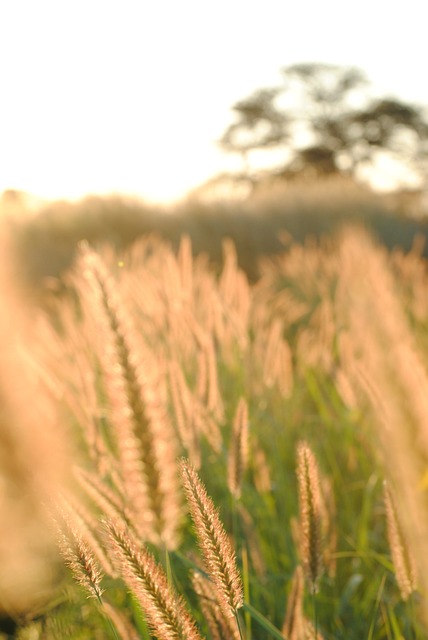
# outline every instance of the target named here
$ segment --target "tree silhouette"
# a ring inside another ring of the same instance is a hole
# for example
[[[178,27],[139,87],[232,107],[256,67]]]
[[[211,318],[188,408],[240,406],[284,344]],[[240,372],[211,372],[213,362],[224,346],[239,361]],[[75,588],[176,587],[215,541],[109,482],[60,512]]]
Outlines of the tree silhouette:
[[[318,63],[305,63],[284,68],[281,73],[282,81],[280,86],[258,90],[249,97],[233,105],[235,120],[226,130],[219,143],[225,151],[241,154],[243,161],[243,175],[253,182],[261,181],[268,176],[289,179],[300,175],[321,176],[344,173],[358,179],[364,171],[373,171],[379,158],[384,155],[401,164],[413,184],[420,184],[426,176],[428,151],[428,117],[425,109],[401,102],[397,99],[373,97],[366,76],[358,69]],[[277,160],[268,170],[260,170],[261,154],[271,153],[274,149]]]

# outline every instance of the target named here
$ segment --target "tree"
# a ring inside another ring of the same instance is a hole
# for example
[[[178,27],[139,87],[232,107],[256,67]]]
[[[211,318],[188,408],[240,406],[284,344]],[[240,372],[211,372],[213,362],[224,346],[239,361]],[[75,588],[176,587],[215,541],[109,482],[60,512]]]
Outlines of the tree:
[[[322,176],[334,174],[345,174],[357,179],[374,173],[381,158],[398,163],[402,169],[403,185],[420,184],[426,176],[428,165],[428,117],[425,109],[407,104],[396,99],[373,97],[367,78],[358,69],[318,63],[305,63],[284,68],[281,73],[282,82],[281,86],[257,90],[251,96],[234,104],[235,121],[228,127],[220,141],[221,146],[228,152],[239,153],[243,160],[244,175],[254,183],[271,176],[288,179],[303,175]],[[262,155],[272,160],[268,170],[264,169]]]

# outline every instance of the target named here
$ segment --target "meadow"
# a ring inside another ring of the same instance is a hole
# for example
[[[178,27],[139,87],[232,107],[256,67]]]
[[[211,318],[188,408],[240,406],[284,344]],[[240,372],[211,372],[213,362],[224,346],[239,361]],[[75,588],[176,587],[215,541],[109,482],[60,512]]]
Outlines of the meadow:
[[[284,232],[275,251],[252,253],[253,273],[242,267],[243,253],[230,233],[219,236],[220,260],[194,249],[192,234],[181,234],[174,244],[151,232],[127,247],[82,241],[76,244],[73,265],[62,275],[60,296],[49,275],[43,303],[28,301],[28,283],[17,287],[15,260],[4,260],[0,285],[4,307],[0,324],[2,410],[0,416],[0,638],[25,640],[88,639],[327,640],[423,639],[427,637],[428,535],[428,278],[422,243],[416,239],[411,248],[387,249],[363,224],[338,224],[330,234],[299,241]],[[17,256],[15,235],[2,255]]]

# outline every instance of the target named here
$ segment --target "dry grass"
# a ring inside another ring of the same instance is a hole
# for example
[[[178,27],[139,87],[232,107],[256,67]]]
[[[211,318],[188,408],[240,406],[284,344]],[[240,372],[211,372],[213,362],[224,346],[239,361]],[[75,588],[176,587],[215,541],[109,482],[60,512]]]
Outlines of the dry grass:
[[[235,553],[215,507],[204,486],[197,474],[188,461],[182,460],[182,476],[185,493],[188,501],[198,540],[208,574],[214,585],[221,610],[226,617],[235,617],[239,608],[243,606],[243,590],[242,581],[237,567]]]
[[[298,444],[297,455],[297,471],[299,491],[299,512],[301,559],[305,574],[313,593],[318,590],[318,583],[323,571],[322,561],[323,545],[323,530],[322,521],[325,510],[321,493],[320,482],[318,467],[314,454],[305,441]]]
[[[412,253],[388,255],[363,232],[353,229],[327,241],[292,245],[285,254],[259,265],[261,278],[253,285],[239,267],[234,243],[223,242],[223,268],[219,274],[203,259],[194,259],[189,238],[184,236],[177,252],[151,236],[125,254],[83,248],[68,285],[74,296],[55,307],[54,322],[25,308],[4,285],[5,295],[16,314],[12,323],[4,313],[0,319],[2,416],[0,421],[1,499],[0,590],[2,607],[9,616],[40,601],[49,583],[52,548],[45,507],[53,492],[65,512],[60,545],[72,573],[61,570],[38,619],[21,618],[20,638],[54,639],[64,615],[63,638],[197,638],[263,640],[271,638],[336,638],[345,640],[424,637],[428,565],[428,515],[426,497],[428,459],[428,281],[425,263],[416,246]],[[407,559],[412,555],[420,572],[417,589]],[[96,596],[93,604],[71,579]],[[383,481],[386,477],[392,490],[384,502]],[[194,525],[193,530],[184,509],[186,499]],[[316,590],[316,616],[312,599]]]
[[[0,275],[0,294],[3,306],[0,317],[0,615],[18,619],[28,611],[38,607],[48,595],[54,575],[54,561],[56,554],[49,524],[50,520],[47,506],[52,497],[53,489],[66,481],[68,475],[66,449],[62,431],[58,424],[53,399],[40,375],[39,365],[31,348],[37,332],[31,323],[29,311],[12,279],[12,261],[6,237],[1,236],[2,268]]]

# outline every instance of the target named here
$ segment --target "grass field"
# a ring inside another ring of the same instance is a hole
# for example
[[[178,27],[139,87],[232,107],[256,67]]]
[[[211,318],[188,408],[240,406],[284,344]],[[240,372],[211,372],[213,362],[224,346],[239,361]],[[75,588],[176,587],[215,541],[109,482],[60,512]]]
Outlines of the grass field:
[[[154,232],[177,251],[181,236],[186,235],[191,239],[194,256],[205,252],[215,266],[221,264],[223,239],[228,236],[235,244],[239,264],[252,282],[260,276],[259,258],[283,253],[285,237],[299,243],[303,243],[308,236],[319,237],[333,234],[349,223],[357,224],[369,230],[381,244],[391,250],[397,247],[409,252],[416,234],[428,239],[428,219],[426,215],[411,216],[399,197],[374,192],[350,180],[336,177],[313,182],[298,182],[261,189],[246,199],[233,199],[213,194],[196,194],[179,203],[167,207],[142,202],[134,198],[121,196],[93,196],[77,202],[57,202],[36,206],[21,198],[5,206],[0,202],[0,216],[9,222],[22,276],[29,280],[33,289],[43,288],[45,279],[57,279],[72,266],[79,241],[86,240],[95,247],[108,243],[120,251],[131,246],[138,238]],[[423,250],[428,258],[428,242]]]
[[[224,239],[222,269],[213,269],[206,256],[194,257],[189,237],[183,236],[177,251],[153,235],[140,240],[129,251],[95,250],[81,243],[74,268],[67,276],[67,298],[51,301],[44,311],[28,310],[4,280],[1,297],[9,302],[0,327],[2,412],[0,416],[1,503],[0,586],[0,637],[24,640],[75,638],[261,640],[270,638],[368,640],[427,638],[428,514],[428,277],[421,249],[388,252],[358,226],[317,241],[291,242],[285,252],[259,259],[254,282],[239,267],[235,243]]]

